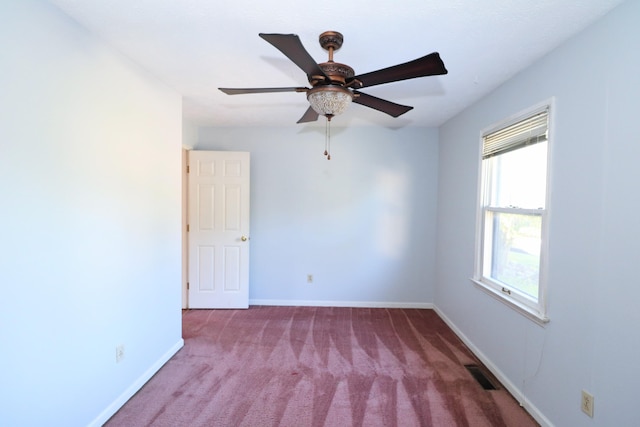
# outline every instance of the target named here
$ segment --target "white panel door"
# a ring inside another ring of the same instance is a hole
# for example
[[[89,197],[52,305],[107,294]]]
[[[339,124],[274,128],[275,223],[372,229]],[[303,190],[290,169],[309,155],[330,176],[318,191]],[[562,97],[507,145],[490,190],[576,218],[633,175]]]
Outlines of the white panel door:
[[[250,157],[248,152],[230,152],[190,151],[189,156],[189,234],[189,280],[188,303],[189,308],[248,308],[249,260],[249,184]]]

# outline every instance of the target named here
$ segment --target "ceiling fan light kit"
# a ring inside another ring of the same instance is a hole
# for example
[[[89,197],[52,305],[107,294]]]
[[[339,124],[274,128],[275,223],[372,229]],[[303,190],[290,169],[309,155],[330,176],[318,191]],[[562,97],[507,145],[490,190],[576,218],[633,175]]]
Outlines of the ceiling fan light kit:
[[[344,39],[341,33],[334,31],[327,31],[319,35],[319,43],[329,54],[328,61],[319,64],[311,57],[302,44],[298,36],[294,34],[258,34],[264,39],[278,49],[307,74],[307,78],[312,87],[250,88],[218,88],[223,92],[230,95],[243,94],[283,92],[306,92],[310,106],[297,123],[315,122],[321,114],[327,118],[325,154],[329,160],[328,148],[330,137],[329,123],[333,117],[343,113],[352,102],[386,113],[394,117],[400,116],[413,108],[395,103],[366,94],[357,90],[365,87],[420,77],[448,74],[444,64],[437,51],[412,61],[357,76],[350,66],[333,61],[333,53],[341,47]]]
[[[329,120],[334,116],[341,114],[345,111],[350,104],[354,96],[352,92],[342,86],[334,85],[327,85],[310,89],[307,93],[307,98],[312,108],[320,115],[324,115]]]

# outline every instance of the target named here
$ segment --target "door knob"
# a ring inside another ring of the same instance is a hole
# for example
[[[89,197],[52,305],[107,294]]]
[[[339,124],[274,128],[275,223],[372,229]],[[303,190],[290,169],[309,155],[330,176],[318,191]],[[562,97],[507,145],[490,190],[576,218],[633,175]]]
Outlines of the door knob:
[[[244,242],[248,240],[248,237],[247,237],[243,235],[241,238],[241,242],[242,241]]]

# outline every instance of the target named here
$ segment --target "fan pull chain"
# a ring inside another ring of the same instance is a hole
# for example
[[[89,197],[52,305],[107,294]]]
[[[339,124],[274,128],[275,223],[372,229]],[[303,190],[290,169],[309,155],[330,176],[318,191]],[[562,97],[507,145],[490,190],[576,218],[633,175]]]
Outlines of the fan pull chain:
[[[332,115],[326,115],[325,136],[325,149],[324,154],[327,158],[327,160],[331,160],[330,149],[330,124]]]
[[[324,156],[328,156],[328,119],[325,123],[325,143]]]

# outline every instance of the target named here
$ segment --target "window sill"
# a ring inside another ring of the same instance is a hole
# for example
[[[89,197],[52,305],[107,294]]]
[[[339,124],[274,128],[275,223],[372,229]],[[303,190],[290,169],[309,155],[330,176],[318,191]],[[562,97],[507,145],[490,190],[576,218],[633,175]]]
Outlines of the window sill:
[[[531,308],[512,299],[508,299],[502,293],[497,291],[478,280],[472,278],[471,280],[473,284],[481,290],[514,310],[529,319],[541,326],[545,326],[550,320],[547,316],[542,315]]]

